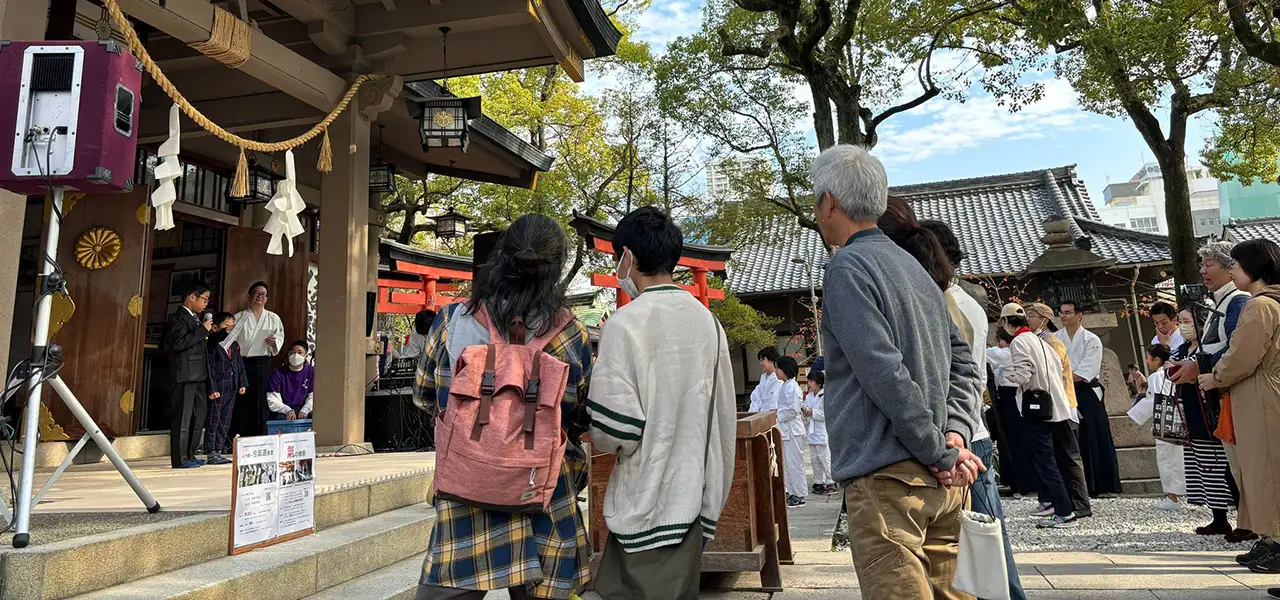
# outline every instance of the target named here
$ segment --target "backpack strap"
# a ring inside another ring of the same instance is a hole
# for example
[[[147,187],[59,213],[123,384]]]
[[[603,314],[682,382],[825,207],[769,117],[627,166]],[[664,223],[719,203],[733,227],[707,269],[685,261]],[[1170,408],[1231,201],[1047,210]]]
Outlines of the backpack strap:
[[[472,441],[480,441],[483,427],[490,422],[490,418],[492,399],[496,389],[496,347],[492,343],[486,347],[485,367],[483,371],[477,417],[471,435]]]
[[[524,416],[522,429],[525,434],[525,450],[532,450],[534,446],[534,433],[537,402],[540,384],[540,367],[542,352],[538,351],[534,353],[531,371],[525,387],[524,404]]]

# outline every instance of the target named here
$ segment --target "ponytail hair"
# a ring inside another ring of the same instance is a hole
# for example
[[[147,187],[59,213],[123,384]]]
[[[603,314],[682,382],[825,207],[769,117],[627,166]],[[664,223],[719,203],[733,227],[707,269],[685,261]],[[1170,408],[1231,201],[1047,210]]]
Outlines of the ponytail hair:
[[[568,255],[566,236],[556,222],[541,214],[531,213],[518,217],[502,235],[494,251],[474,278],[472,298],[468,301],[468,311],[474,314],[483,306],[494,325],[501,331],[506,331],[518,318],[538,336],[548,333],[554,325],[558,312],[566,307],[563,291],[559,285]]]
[[[886,210],[877,223],[880,229],[896,244],[917,260],[941,290],[946,290],[951,284],[955,274],[955,268],[935,233],[921,225],[909,204],[902,198],[890,195],[888,199]]]

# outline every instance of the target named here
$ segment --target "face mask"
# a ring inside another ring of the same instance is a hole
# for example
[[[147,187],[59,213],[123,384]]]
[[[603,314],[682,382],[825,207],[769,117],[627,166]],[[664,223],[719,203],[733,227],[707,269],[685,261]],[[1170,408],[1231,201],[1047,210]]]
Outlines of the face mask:
[[[215,343],[222,343],[228,336],[228,331],[218,331],[210,334],[209,339]]]
[[[290,354],[288,358],[289,363],[293,366],[298,367],[304,364],[305,360],[304,356],[300,354]]]
[[[1184,339],[1189,341],[1197,339],[1196,331],[1193,324],[1179,324],[1179,331]]]
[[[630,248],[626,248],[615,269],[615,274],[618,280],[620,289],[629,296],[634,299],[640,295],[640,291],[631,278],[631,274],[634,269],[634,258],[629,249]],[[632,259],[625,277],[618,269],[623,261],[628,255],[632,255]]]

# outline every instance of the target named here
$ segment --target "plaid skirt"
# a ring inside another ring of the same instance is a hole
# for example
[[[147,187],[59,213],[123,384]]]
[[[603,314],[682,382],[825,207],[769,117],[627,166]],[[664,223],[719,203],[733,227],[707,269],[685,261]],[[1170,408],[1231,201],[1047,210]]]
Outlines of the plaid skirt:
[[[496,590],[525,585],[536,598],[563,600],[582,590],[588,581],[591,551],[573,482],[581,482],[585,477],[585,460],[568,452],[547,514],[531,515],[489,511],[460,503],[437,498],[433,501],[437,516],[419,584],[471,590]]]

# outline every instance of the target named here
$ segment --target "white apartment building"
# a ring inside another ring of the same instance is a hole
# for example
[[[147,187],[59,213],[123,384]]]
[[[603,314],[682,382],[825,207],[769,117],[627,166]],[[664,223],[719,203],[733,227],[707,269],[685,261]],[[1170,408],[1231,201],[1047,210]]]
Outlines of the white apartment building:
[[[1165,212],[1165,196],[1163,188],[1163,179],[1158,163],[1147,163],[1127,182],[1110,184],[1104,191],[1105,205],[1098,210],[1101,220],[1108,225],[1150,233],[1168,235],[1168,227]],[[1218,181],[1210,177],[1206,168],[1198,165],[1187,168],[1191,198],[1192,218],[1196,237],[1221,234],[1221,221],[1218,196]]]
[[[763,167],[764,160],[758,157],[748,158],[737,156],[727,156],[708,163],[705,171],[707,190],[711,198],[719,200],[737,200],[736,195],[732,189],[732,178],[743,170],[750,167],[753,163]]]

